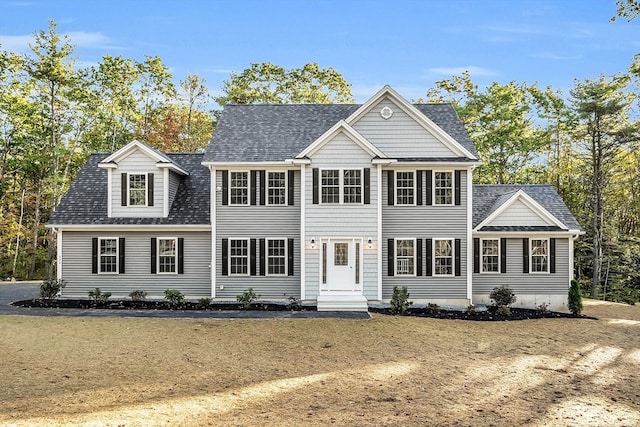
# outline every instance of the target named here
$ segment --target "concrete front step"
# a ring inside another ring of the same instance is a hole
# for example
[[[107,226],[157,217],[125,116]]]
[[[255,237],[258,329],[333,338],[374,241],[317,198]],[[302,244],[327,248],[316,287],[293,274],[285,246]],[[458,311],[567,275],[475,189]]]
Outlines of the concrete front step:
[[[333,294],[329,295],[319,295],[317,299],[317,311],[368,311],[368,306],[367,299],[361,295],[338,295]]]

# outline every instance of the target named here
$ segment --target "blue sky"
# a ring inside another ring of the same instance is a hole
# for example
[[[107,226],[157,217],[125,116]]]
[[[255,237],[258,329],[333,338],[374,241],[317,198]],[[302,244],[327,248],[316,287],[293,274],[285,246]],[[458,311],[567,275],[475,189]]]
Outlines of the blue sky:
[[[363,102],[385,84],[389,84],[410,100],[421,97],[437,82],[468,68],[475,83],[485,86],[495,81],[505,84],[511,81],[533,83],[567,91],[573,86],[573,81],[626,71],[634,55],[640,52],[640,20],[609,22],[616,9],[615,0],[426,0],[420,1],[398,0],[273,0],[242,1],[204,0],[0,0],[0,49],[26,52],[32,32],[47,28],[49,19],[57,21],[59,33],[69,34],[76,47],[75,55],[80,65],[94,65],[105,53],[142,60],[144,55],[159,56],[171,70],[177,83],[189,73],[195,73],[205,78],[212,94],[216,94],[231,71],[241,71],[253,62],[271,62],[289,68],[299,67],[308,62],[318,62],[321,67],[334,67],[351,83],[356,102]]]

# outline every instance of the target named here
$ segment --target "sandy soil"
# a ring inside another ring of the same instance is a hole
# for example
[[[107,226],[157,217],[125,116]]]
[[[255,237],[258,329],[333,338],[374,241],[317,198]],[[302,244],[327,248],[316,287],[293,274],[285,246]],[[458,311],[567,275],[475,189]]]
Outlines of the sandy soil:
[[[231,426],[262,425],[357,425],[361,426],[434,425],[461,426],[489,425],[562,426],[588,425],[640,426],[640,307],[586,300],[585,313],[599,319],[546,319],[511,322],[477,322],[374,315],[371,320],[217,320],[157,319],[0,317],[0,426],[105,426],[202,425]]]

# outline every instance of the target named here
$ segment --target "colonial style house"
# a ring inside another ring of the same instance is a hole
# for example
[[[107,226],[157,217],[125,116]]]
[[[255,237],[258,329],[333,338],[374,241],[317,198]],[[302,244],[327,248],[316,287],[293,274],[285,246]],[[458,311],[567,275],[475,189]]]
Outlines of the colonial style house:
[[[92,154],[48,223],[58,234],[58,277],[67,281],[64,297],[85,297],[95,286],[124,298],[133,290],[146,291],[150,297],[162,297],[164,289],[177,288],[189,298],[211,297],[215,300],[233,300],[250,286],[265,300],[286,300],[293,297],[316,303],[319,310],[366,310],[369,304],[389,301],[394,286],[407,286],[413,301],[464,306],[489,302],[489,294],[495,286],[508,285],[513,289],[521,306],[534,307],[544,303],[563,310],[573,270],[574,240],[584,232],[551,185],[472,185],[472,173],[481,160],[451,104],[410,104],[388,85],[362,105],[226,105],[205,154],[164,154],[136,140],[113,154]]]

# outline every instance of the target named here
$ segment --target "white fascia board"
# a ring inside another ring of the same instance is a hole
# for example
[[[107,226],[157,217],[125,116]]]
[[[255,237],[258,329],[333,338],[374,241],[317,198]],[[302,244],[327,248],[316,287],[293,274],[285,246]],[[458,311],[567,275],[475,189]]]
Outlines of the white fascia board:
[[[211,224],[183,225],[161,225],[157,224],[153,225],[124,225],[120,224],[86,225],[81,225],[47,224],[46,228],[68,231],[85,231],[106,232],[119,231],[123,232],[144,231],[156,231],[160,232],[177,231],[211,231]]]
[[[413,166],[428,167],[436,169],[446,169],[450,170],[453,169],[474,168],[480,163],[473,161],[456,162],[438,161],[401,161],[395,160],[394,164],[398,166]]]
[[[395,164],[399,162],[395,159],[389,159],[387,158],[383,159],[379,158],[375,158],[370,162],[374,165],[386,165]]]
[[[169,163],[162,161],[164,162],[158,162],[157,161],[156,166],[161,169],[168,169],[173,171],[181,175],[186,176],[190,175],[190,173],[177,165],[177,164],[173,163]]]
[[[575,235],[575,231],[564,230],[560,231],[478,231],[474,229],[472,233],[474,238],[516,238],[539,237],[563,237],[570,238]]]
[[[101,162],[97,164],[99,168],[108,169],[114,169],[118,167],[118,164],[115,162],[109,162],[107,163]]]
[[[490,225],[492,221],[510,207],[515,201],[519,199],[536,214],[542,219],[555,225],[561,228],[567,229],[568,227],[559,220],[541,205],[537,202],[522,189],[520,189],[512,195],[509,199],[483,220],[478,226],[474,228],[474,232],[485,226]]]
[[[343,120],[340,120],[322,135],[295,157],[298,158],[304,158],[312,156],[316,152],[341,132],[345,133],[348,137],[358,145],[372,157],[386,158],[387,156],[367,140],[358,132]]]
[[[376,104],[385,97],[388,97],[406,113],[411,117],[426,130],[432,134],[441,142],[453,151],[462,156],[472,159],[479,159],[465,148],[452,137],[405,99],[401,95],[388,85],[385,86],[346,119],[346,123],[350,125],[357,121],[363,116]]]
[[[311,159],[307,158],[301,158],[299,159],[286,159],[285,162],[288,163],[295,165],[307,165],[311,164]]]

